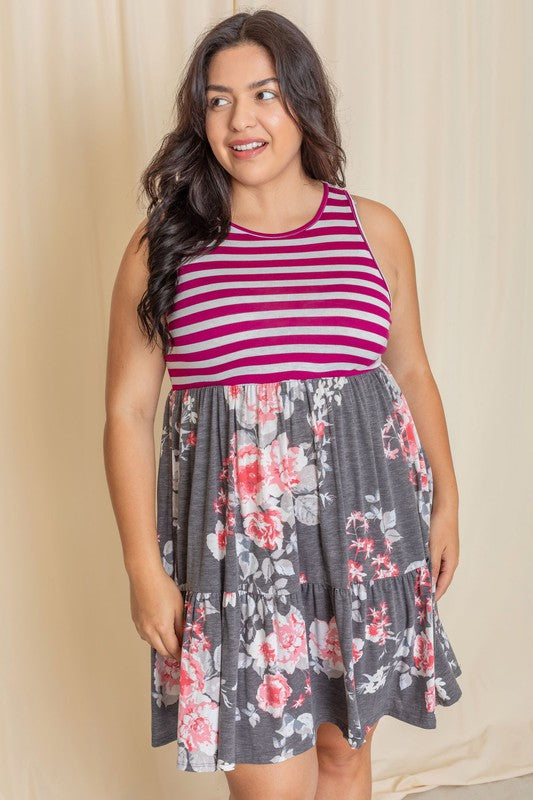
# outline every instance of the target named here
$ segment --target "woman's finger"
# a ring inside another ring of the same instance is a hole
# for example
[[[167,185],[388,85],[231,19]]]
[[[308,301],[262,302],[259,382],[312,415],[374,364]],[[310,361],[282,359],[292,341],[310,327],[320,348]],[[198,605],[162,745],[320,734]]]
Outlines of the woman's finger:
[[[152,635],[146,639],[153,648],[164,658],[171,659],[176,657],[173,654],[168,648],[162,638],[159,632],[154,631]]]
[[[181,657],[181,643],[174,629],[161,632],[160,637],[165,648],[171,655],[171,657],[179,661]]]

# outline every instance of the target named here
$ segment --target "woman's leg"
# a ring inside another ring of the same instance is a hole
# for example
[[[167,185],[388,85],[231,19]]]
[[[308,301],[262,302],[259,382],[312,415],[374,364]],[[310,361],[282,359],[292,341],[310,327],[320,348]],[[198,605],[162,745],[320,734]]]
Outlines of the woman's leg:
[[[316,745],[303,753],[292,757],[285,761],[272,764],[237,764],[234,770],[224,771],[230,790],[230,796],[227,800],[314,800],[317,787],[318,775],[318,767]]]
[[[371,746],[372,737],[378,722],[366,733],[366,743],[359,749],[352,749],[344,738],[338,726],[329,722],[320,724],[317,733],[317,754],[319,769],[317,789],[313,800],[371,800],[372,793]]]

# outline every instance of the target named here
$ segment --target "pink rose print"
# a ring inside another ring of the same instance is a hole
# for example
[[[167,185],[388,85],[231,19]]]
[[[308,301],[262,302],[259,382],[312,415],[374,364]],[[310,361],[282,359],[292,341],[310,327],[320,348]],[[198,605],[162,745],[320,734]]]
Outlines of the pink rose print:
[[[200,661],[192,655],[191,648],[182,654],[180,682],[181,689],[180,692],[180,703],[182,699],[189,699],[193,694],[204,692],[205,682],[205,675]]]
[[[167,705],[177,701],[179,695],[180,683],[180,665],[178,661],[171,657],[165,658],[156,651],[155,658],[154,680],[156,688],[161,688],[163,697],[163,702]]]
[[[335,617],[332,617],[329,623],[322,620],[315,619],[310,627],[309,640],[309,645],[312,656],[323,661],[326,672],[335,671],[344,672],[344,667],[339,640],[337,624]]]
[[[262,670],[276,663],[276,637],[274,633],[265,636],[264,628],[256,631],[253,641],[249,644],[248,649],[249,654],[254,660],[257,667]]]
[[[233,400],[238,399],[243,390],[240,385],[236,384],[234,385],[228,384],[226,391],[227,391],[229,397]]]
[[[268,422],[274,419],[282,412],[283,408],[279,382],[273,382],[269,383],[261,383],[256,394],[257,399],[257,403],[254,403],[254,408],[257,412],[257,420],[260,425],[264,425]]]
[[[430,688],[425,692],[425,696],[426,710],[431,713],[431,712],[435,711],[436,703],[436,696],[435,687],[433,683]]]
[[[212,755],[216,752],[218,744],[218,723],[219,709],[218,704],[208,699],[201,699],[199,702],[196,698],[192,698],[187,701],[180,699],[178,726],[178,735],[188,749],[193,752],[200,749],[203,754]]]
[[[273,674],[269,674],[265,675],[264,679],[257,691],[256,697],[259,708],[269,713],[275,718],[281,718],[288,699],[292,691],[285,676],[280,672]]]
[[[352,657],[355,664],[361,658],[363,654],[363,650],[364,642],[361,638],[354,638],[352,641]]]
[[[301,482],[301,471],[309,463],[301,446],[288,447],[287,435],[283,434],[262,450],[254,444],[246,444],[238,449],[234,463],[234,481],[236,490],[243,506],[251,499],[255,499],[260,492],[268,490],[267,495],[279,496],[299,486]]]
[[[394,403],[395,411],[395,417],[400,424],[401,432],[400,443],[402,447],[402,453],[405,460],[411,460],[415,458],[419,449],[419,445],[418,438],[413,418],[408,404],[404,394],[401,393],[399,399]]]
[[[301,484],[301,471],[308,465],[308,460],[301,446],[288,447],[287,434],[282,434],[264,449],[262,456],[262,467],[263,473],[262,478],[267,485],[271,494],[277,496],[290,492]]]
[[[420,468],[420,472],[419,476],[420,486],[423,491],[428,491],[430,487],[430,480],[428,470],[428,466],[425,459],[422,451],[421,450],[419,456]]]
[[[253,444],[248,444],[238,449],[234,463],[235,474],[234,479],[235,488],[242,501],[255,497],[258,490],[258,486],[261,480],[259,459],[261,452],[259,448]]]
[[[308,660],[307,656],[306,629],[305,621],[300,614],[293,611],[280,621],[279,617],[275,616],[273,622],[273,627],[277,640],[276,662],[278,667],[282,668],[287,672],[292,674],[301,660],[301,665],[306,667]]]
[[[416,668],[421,671],[423,675],[432,675],[434,666],[434,659],[433,646],[432,642],[425,632],[417,635],[415,640],[413,657]]]
[[[388,416],[382,431],[385,455],[389,459],[395,459],[400,451],[403,459],[414,466],[422,489],[427,490],[429,486],[428,466],[424,457],[418,433],[409,405],[402,391],[393,403],[394,413]],[[390,439],[395,439],[401,447],[392,448]],[[410,474],[410,482],[415,483],[414,476]]]
[[[227,400],[230,408],[238,410],[239,420],[246,428],[253,428],[259,426],[265,429],[270,429],[275,427],[278,415],[283,412],[283,403],[281,395],[281,389],[279,381],[246,386],[240,385],[228,385],[224,387]]]
[[[283,540],[283,522],[282,513],[279,508],[271,508],[264,511],[260,510],[247,515],[244,518],[245,533],[259,546],[269,550],[275,550],[279,548]]]
[[[424,566],[417,570],[417,575],[414,587],[414,593],[415,605],[418,610],[417,616],[420,626],[430,620],[433,608],[432,594],[422,592],[422,587],[427,587],[431,586],[431,574],[428,568]]]

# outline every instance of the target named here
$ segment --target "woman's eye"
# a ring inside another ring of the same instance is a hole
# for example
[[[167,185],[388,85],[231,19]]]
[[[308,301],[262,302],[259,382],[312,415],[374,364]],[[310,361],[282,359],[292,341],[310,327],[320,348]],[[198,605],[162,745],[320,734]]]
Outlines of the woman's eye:
[[[215,105],[217,100],[224,100],[224,98],[219,97],[215,97],[209,102],[209,106],[213,108],[217,107],[219,107]],[[276,95],[276,93],[270,90],[263,90],[259,92],[258,92],[256,96],[258,96],[264,94],[271,94],[274,98]]]
[[[272,94],[275,98],[276,94],[273,91],[269,90],[263,90],[257,94]]]

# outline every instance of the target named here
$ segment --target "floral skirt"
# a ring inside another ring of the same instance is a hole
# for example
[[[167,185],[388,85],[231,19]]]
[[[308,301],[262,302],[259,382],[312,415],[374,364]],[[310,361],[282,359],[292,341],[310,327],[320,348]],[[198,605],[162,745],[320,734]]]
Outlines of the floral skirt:
[[[162,563],[182,591],[184,602],[181,663],[151,650],[152,747],[177,741],[177,769],[198,772],[234,769],[237,763],[278,763],[305,751],[315,745],[318,725],[326,720],[337,725],[351,748],[361,748],[370,727],[385,714],[422,728],[436,728],[436,705],[450,706],[462,696],[456,679],[462,672],[438,614],[429,548],[433,485],[432,470],[404,394],[388,367],[381,362],[378,367],[352,375],[170,390],[165,406],[157,484],[157,529]]]

